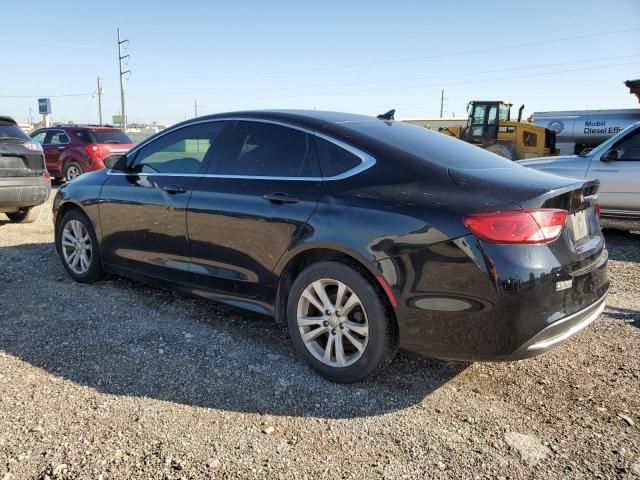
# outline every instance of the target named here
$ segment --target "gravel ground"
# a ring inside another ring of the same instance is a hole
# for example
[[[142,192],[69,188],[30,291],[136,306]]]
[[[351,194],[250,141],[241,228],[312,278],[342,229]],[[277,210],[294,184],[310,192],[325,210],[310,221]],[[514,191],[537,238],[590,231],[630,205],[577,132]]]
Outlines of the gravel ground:
[[[640,234],[607,233],[613,286],[606,311],[596,322],[569,342],[540,357],[515,363],[473,364],[432,360],[401,353],[384,373],[368,383],[347,386],[332,384],[313,373],[295,354],[284,329],[263,318],[116,278],[83,287],[67,277],[54,250],[51,218],[45,214],[35,224],[15,225],[0,221],[0,480],[18,479],[332,478],[640,478]]]

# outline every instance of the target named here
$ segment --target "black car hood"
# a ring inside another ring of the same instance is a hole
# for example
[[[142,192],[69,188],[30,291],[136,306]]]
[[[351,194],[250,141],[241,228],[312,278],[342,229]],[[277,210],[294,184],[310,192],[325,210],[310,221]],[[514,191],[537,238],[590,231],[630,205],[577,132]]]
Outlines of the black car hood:
[[[449,175],[457,187],[467,192],[515,203],[522,208],[537,208],[542,206],[547,200],[571,191],[591,186],[596,187],[598,182],[570,178],[530,169],[514,164],[513,167],[482,169],[465,169],[449,168]]]

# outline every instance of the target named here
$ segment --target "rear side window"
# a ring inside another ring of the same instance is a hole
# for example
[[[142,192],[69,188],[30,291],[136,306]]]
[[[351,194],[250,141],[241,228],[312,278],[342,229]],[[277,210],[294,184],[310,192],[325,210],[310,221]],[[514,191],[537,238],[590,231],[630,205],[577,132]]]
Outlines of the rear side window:
[[[30,138],[17,126],[13,124],[5,123],[0,123],[0,140],[5,139],[14,139],[29,140]]]
[[[442,134],[420,127],[400,122],[386,122],[377,120],[352,122],[344,126],[354,131],[366,135],[372,139],[384,142],[402,151],[409,153],[430,163],[447,167],[467,169],[508,168],[514,168],[514,163],[510,160],[498,156],[478,147]]]
[[[317,161],[310,144],[309,136],[304,132],[289,127],[259,122],[240,121],[233,130],[226,149],[222,157],[218,173],[222,175],[228,175],[284,177],[306,177],[317,176],[317,169],[313,166]]]
[[[92,138],[89,131],[85,130],[79,130],[75,132],[76,137],[82,142],[85,143],[95,143]]]
[[[47,144],[55,145],[58,144],[66,144],[70,143],[70,139],[64,131],[60,130],[56,130],[52,131],[49,131],[46,137],[45,142]]]
[[[344,173],[358,166],[362,162],[360,158],[333,143],[318,137],[316,138],[321,169],[323,177],[333,177]]]

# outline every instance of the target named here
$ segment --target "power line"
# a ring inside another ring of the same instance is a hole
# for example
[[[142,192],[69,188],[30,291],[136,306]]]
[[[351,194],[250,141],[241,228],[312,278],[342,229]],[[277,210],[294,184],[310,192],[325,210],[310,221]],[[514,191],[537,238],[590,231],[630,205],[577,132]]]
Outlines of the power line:
[[[313,84],[295,87],[284,87],[282,89],[291,90],[337,86],[345,86],[386,83],[409,81],[416,80],[442,78],[461,76],[476,75],[514,71],[553,67],[597,62],[640,57],[640,54],[612,57],[602,57],[594,59],[576,61],[513,67],[498,69],[453,73],[424,75],[411,77],[394,78],[381,80],[369,80],[353,82],[345,82]],[[268,91],[273,91],[273,88],[264,88],[255,88],[223,90],[217,90],[208,92],[208,94],[219,94]],[[140,97],[162,95],[174,92],[144,93],[131,93],[130,91],[129,95]]]
[[[498,77],[465,81],[442,83],[424,84],[400,87],[397,86],[373,89],[325,92],[318,92],[288,95],[275,95],[255,97],[225,97],[226,100],[244,99],[242,100],[265,99],[290,98],[300,98],[339,95],[348,95],[389,91],[401,91],[434,87],[446,88],[453,85],[472,84],[477,83],[516,79],[532,77],[544,76],[581,71],[585,71],[606,68],[630,65],[635,65],[640,63],[640,62],[632,62],[603,65],[573,69],[560,70],[553,72],[543,72],[503,77]],[[153,95],[168,95],[177,96],[172,92],[158,92]],[[217,98],[211,96],[203,95],[199,95],[199,98]],[[192,91],[187,95],[193,95]]]
[[[1,98],[55,98],[74,97],[89,96],[93,96],[95,92],[91,92],[87,93],[66,94],[56,95],[0,95]]]
[[[140,78],[146,80],[169,79],[192,79],[231,78],[261,76],[275,75],[337,69],[357,68],[378,65],[384,65],[417,61],[452,57],[508,50],[513,49],[543,45],[560,42],[612,35],[631,32],[640,30],[640,26],[626,29],[570,36],[546,40],[478,49],[422,56],[359,63],[297,69],[280,70],[268,72],[260,72],[241,74],[219,75],[189,76],[161,77],[142,77]]]

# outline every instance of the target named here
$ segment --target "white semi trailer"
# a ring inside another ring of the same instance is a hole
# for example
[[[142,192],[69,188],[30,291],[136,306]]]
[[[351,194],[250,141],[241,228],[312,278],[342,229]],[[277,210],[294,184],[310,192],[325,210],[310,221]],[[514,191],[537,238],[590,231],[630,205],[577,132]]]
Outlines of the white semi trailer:
[[[611,109],[607,110],[550,111],[546,112],[534,112],[531,119],[532,123],[548,128],[556,132],[556,146],[560,151],[560,155],[567,155],[578,154],[586,149],[595,147],[607,139],[618,133],[631,124],[640,121],[640,109]]]

